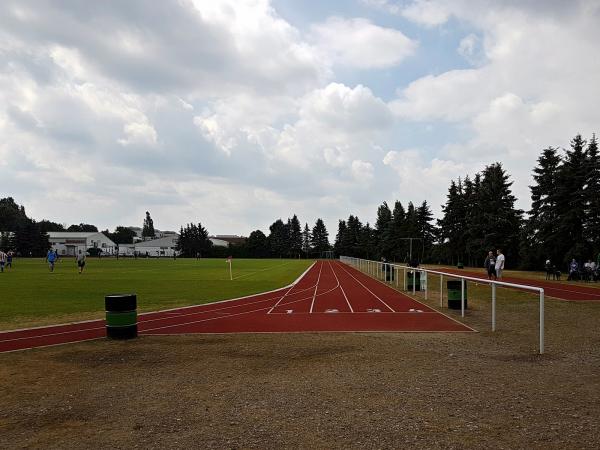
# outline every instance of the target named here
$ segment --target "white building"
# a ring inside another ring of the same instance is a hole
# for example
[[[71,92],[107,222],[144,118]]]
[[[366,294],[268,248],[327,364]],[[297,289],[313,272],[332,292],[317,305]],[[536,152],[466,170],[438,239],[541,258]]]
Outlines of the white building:
[[[158,239],[136,242],[133,246],[133,252],[137,253],[138,256],[161,257],[173,257],[174,254],[179,254],[176,250],[177,243],[179,236],[178,234],[169,234],[164,237]],[[121,253],[121,246],[119,246],[119,254],[131,256],[131,253]],[[127,245],[127,251],[131,251],[131,245]]]
[[[211,237],[208,239],[212,242],[213,246],[222,247],[228,247],[230,243],[224,240],[213,237]]]
[[[59,255],[70,256],[76,256],[80,251],[85,252],[91,248],[98,248],[102,249],[102,254],[107,255],[111,255],[115,254],[116,248],[116,244],[102,233],[98,232],[47,232],[52,249],[56,250]]]

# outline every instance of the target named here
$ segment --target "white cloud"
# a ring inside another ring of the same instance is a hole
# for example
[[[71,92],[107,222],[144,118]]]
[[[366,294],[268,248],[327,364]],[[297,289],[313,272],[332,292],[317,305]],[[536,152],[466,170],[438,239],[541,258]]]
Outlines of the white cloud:
[[[401,15],[416,23],[429,27],[437,26],[445,23],[448,19],[450,14],[444,2],[433,0],[416,0],[401,10]]]
[[[373,179],[374,174],[374,170],[373,165],[369,162],[358,160],[353,160],[351,167],[353,177],[359,182],[368,183]]]
[[[311,29],[311,37],[318,49],[325,54],[325,59],[344,66],[366,69],[383,68],[397,65],[416,51],[418,43],[404,35],[401,31],[390,28],[384,28],[376,25],[365,19],[360,18],[348,19],[337,17],[330,17],[325,23],[313,25]]]

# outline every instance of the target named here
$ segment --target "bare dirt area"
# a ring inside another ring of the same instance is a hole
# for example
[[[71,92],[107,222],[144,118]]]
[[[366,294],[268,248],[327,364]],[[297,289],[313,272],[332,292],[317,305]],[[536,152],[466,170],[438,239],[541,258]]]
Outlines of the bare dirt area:
[[[546,355],[537,355],[537,304],[534,299],[513,294],[499,298],[497,333],[489,331],[489,301],[471,301],[465,322],[480,333],[353,333],[205,335],[143,337],[127,342],[101,340],[0,355],[0,448],[474,448],[596,449],[600,447],[600,304],[546,301]],[[439,300],[429,300],[428,305],[439,306]],[[443,311],[458,319],[459,313]]]

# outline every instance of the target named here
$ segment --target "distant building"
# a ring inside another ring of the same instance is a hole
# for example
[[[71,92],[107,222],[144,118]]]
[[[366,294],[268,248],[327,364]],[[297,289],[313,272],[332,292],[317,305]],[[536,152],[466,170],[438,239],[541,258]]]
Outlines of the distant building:
[[[173,231],[162,231],[155,228],[155,237],[153,238],[148,237],[144,238],[142,236],[142,231],[143,231],[141,227],[130,227],[126,227],[137,235],[134,238],[134,242],[137,242],[145,240],[152,240],[174,235],[178,236],[177,232]]]
[[[100,248],[103,254],[112,255],[116,253],[116,244],[101,232],[51,232],[47,232],[52,249],[56,250],[59,255],[70,256],[74,256],[78,254],[80,249],[84,252],[91,248]]]
[[[216,235],[209,238],[213,241],[213,245],[224,246],[243,244],[246,242],[247,238],[242,236],[234,235]],[[224,242],[228,245],[216,244],[215,245],[214,241]]]
[[[133,244],[119,244],[119,256],[134,256],[136,253],[138,256],[161,257],[172,257],[176,254],[178,254],[176,248],[179,235],[175,233],[176,234],[168,234],[162,238],[136,242]]]

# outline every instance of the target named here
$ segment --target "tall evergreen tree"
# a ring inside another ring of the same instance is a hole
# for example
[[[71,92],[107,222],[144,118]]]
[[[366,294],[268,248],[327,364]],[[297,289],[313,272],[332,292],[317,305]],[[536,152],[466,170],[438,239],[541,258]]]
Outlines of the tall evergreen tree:
[[[325,225],[322,219],[318,217],[312,231],[312,242],[313,248],[316,253],[320,255],[322,252],[330,250],[330,246],[328,238],[328,233]]]
[[[338,222],[338,229],[335,240],[334,245],[334,249],[335,253],[339,256],[348,256],[350,250],[347,244],[348,240],[347,237],[348,233],[347,228],[347,221],[340,219]]]
[[[378,243],[377,248],[378,252],[378,256],[387,255],[391,252],[391,241],[388,235],[386,235],[390,221],[392,220],[392,213],[385,200],[378,208],[375,226]]]
[[[206,256],[210,251],[212,247],[212,243],[209,238],[209,233],[200,223],[196,224],[191,223],[183,227],[180,228],[180,233],[176,247],[181,256],[187,257]]]
[[[431,254],[436,234],[435,228],[433,224],[433,214],[426,200],[416,209],[416,218],[419,234],[422,240],[423,258],[423,262],[430,261],[431,259]]]
[[[305,226],[302,233],[302,249],[306,258],[307,258],[311,251],[311,232],[309,228],[308,223],[305,223]]]
[[[584,228],[585,236],[590,245],[592,254],[590,256],[595,260],[600,253],[600,156],[598,150],[598,142],[594,133],[588,144],[587,151],[587,174],[586,185],[584,193],[587,200],[586,217]]]
[[[521,250],[522,266],[531,269],[543,267],[544,261],[549,258],[554,264],[562,263],[562,257],[559,253],[556,243],[559,237],[557,228],[558,224],[557,209],[559,171],[561,162],[561,158],[556,148],[550,147],[543,150],[538,160],[538,164],[533,170],[534,184],[530,186],[532,204],[528,216],[521,241]]]
[[[152,218],[151,218],[150,214],[147,210],[145,216],[144,223],[143,221],[142,236],[144,238],[154,238],[155,236],[155,231]]]
[[[513,183],[509,181],[509,175],[505,172],[500,163],[495,163],[485,168],[482,174],[480,193],[480,207],[482,211],[485,228],[485,233],[483,241],[483,247],[480,251],[484,256],[486,249],[502,248],[506,256],[508,265],[515,267],[515,263],[518,261],[519,251],[520,228],[522,223],[522,211],[515,208],[514,204],[516,200],[510,188]]]
[[[587,158],[585,150],[585,141],[580,135],[576,135],[571,142],[571,149],[566,151],[563,163],[558,171],[556,208],[557,212],[557,228],[558,238],[555,243],[558,254],[562,256],[562,261],[566,266],[571,258],[584,259],[589,253],[589,248],[584,236],[584,227],[586,220],[586,209],[587,205],[586,186],[588,175]]]
[[[289,246],[290,256],[295,258],[299,258],[302,251],[302,232],[300,223],[297,216],[294,214],[292,218],[288,220],[289,240]]]
[[[464,237],[465,213],[463,193],[461,180],[459,178],[458,183],[452,180],[448,191],[446,204],[442,207],[443,217],[438,220],[440,244],[443,248],[442,253],[446,261],[453,264],[463,259],[464,255]]]

